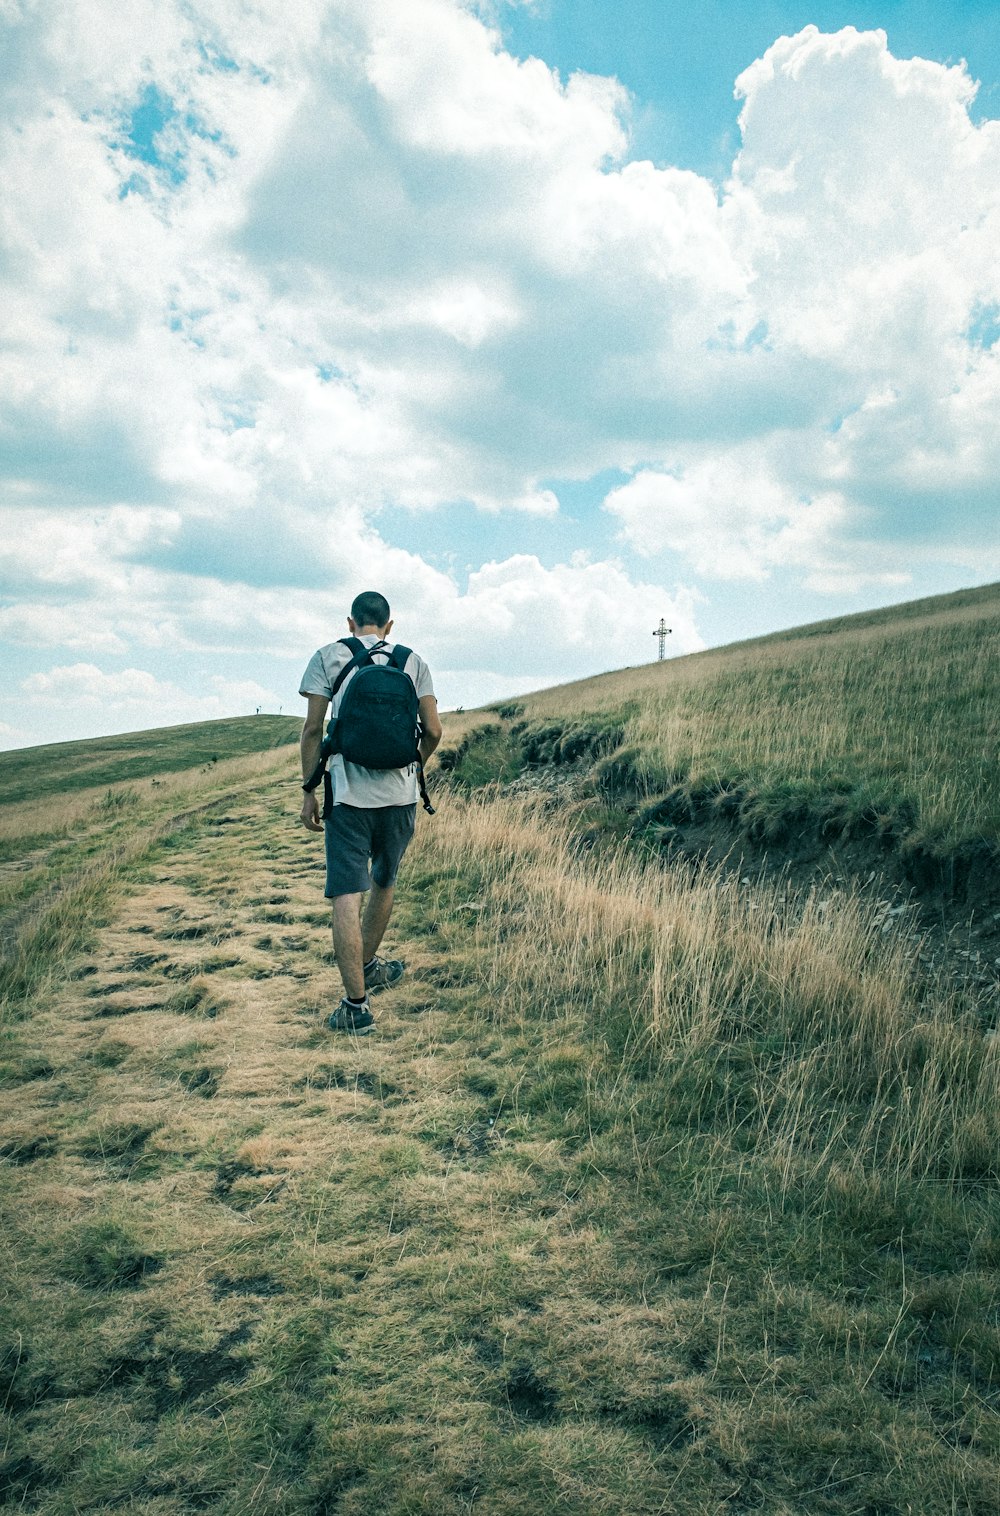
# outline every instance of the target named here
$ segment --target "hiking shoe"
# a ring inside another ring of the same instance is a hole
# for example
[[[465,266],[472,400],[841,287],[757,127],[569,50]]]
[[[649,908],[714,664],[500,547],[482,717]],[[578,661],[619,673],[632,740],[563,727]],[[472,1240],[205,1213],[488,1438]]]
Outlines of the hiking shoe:
[[[370,1031],[374,1023],[374,1018],[368,1006],[367,998],[362,1006],[358,1007],[351,1004],[344,998],[339,1006],[327,1019],[326,1025],[330,1030],[351,1032],[357,1035],[363,1035]]]
[[[401,961],[376,958],[364,968],[364,980],[366,992],[376,993],[393,985],[399,981],[405,972],[405,964]]]

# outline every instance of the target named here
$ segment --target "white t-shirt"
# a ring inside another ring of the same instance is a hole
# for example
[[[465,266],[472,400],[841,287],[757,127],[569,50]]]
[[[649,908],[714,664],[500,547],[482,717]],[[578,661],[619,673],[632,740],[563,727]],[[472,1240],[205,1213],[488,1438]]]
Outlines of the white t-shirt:
[[[341,754],[331,756],[328,766],[333,784],[334,804],[345,804],[361,808],[372,808],[413,804],[418,800],[417,767],[415,763],[401,769],[376,770],[344,761]],[[333,685],[340,670],[351,661],[353,654],[342,642],[336,641],[317,650],[311,658],[301,681],[300,695],[320,695],[332,701],[330,720],[337,715],[345,691],[356,671],[348,675],[334,699],[332,695]],[[418,699],[434,694],[430,671],[422,659],[412,651],[403,669],[414,685]],[[370,649],[380,641],[376,634],[366,634],[359,639]],[[395,644],[385,644],[386,653],[390,652]],[[376,655],[377,663],[387,661]]]

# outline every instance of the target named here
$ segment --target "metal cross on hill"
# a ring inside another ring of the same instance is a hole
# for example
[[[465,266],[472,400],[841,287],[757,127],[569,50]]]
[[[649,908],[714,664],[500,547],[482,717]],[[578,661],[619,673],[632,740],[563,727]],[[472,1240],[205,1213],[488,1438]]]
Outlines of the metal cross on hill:
[[[661,617],[659,627],[651,634],[659,638],[659,643],[658,661],[663,661],[665,657],[665,645],[666,637],[671,634],[672,629],[666,626],[664,618]]]

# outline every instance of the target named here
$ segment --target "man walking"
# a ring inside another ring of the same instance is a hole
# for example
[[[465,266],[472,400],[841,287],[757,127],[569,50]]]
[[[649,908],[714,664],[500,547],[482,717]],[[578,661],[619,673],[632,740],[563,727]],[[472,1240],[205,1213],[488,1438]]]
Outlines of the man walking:
[[[367,1033],[373,1024],[368,995],[396,983],[404,974],[404,963],[376,956],[391,914],[398,866],[413,834],[418,790],[417,761],[392,769],[366,767],[335,752],[329,763],[333,805],[325,824],[326,898],[331,899],[333,945],[345,995],[326,1023],[333,1030]],[[339,640],[320,648],[310,659],[299,692],[308,699],[308,708],[300,743],[304,789],[319,764],[326,710],[332,701],[331,717],[338,717],[350,684],[364,665],[389,663],[395,645],[387,641],[392,624],[388,601],[378,592],[366,591],[355,598],[347,621],[353,638],[363,647],[360,651]],[[429,668],[417,654],[410,652],[401,670],[414,686],[418,703],[420,760],[425,763],[443,735]],[[300,819],[309,831],[323,831],[317,790],[305,790]],[[369,897],[361,913],[364,894]]]

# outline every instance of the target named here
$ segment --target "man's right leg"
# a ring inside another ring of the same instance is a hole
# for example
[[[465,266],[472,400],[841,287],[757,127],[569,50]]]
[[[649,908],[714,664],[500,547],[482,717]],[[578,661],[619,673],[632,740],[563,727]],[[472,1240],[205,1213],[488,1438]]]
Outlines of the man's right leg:
[[[330,1030],[364,1031],[370,1029],[373,1019],[367,1003],[360,909],[362,898],[370,886],[369,861],[371,842],[371,814],[352,807],[335,805],[326,825],[327,898],[331,900],[331,921],[334,952],[344,986],[345,998],[328,1019]]]

